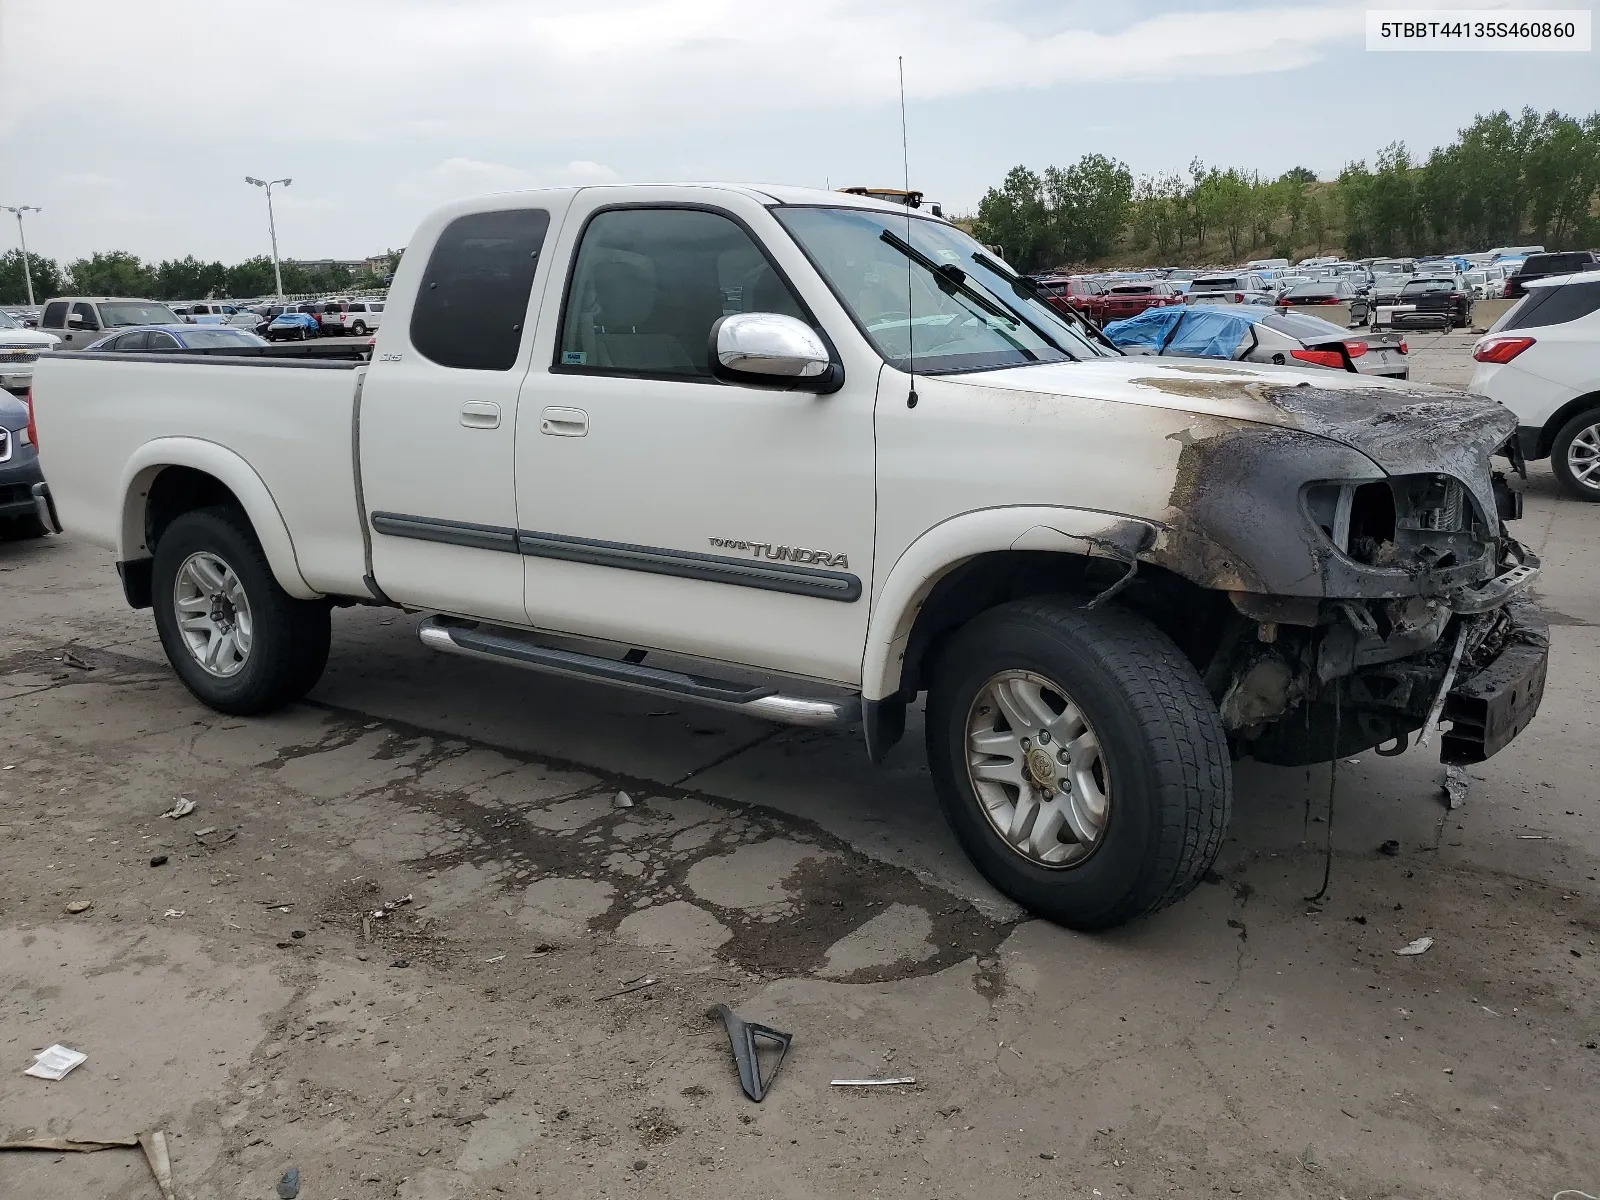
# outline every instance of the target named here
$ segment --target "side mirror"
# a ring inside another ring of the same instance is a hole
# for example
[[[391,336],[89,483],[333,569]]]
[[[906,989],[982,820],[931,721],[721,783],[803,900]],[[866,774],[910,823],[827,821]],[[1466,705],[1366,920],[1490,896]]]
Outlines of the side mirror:
[[[713,324],[710,335],[712,367],[719,378],[748,383],[786,383],[798,390],[831,393],[843,385],[843,368],[834,362],[829,348],[815,330],[797,318],[775,313],[739,313],[723,317]]]
[[[67,321],[68,325],[79,326],[83,325],[83,318],[81,314],[76,313],[68,314]]]

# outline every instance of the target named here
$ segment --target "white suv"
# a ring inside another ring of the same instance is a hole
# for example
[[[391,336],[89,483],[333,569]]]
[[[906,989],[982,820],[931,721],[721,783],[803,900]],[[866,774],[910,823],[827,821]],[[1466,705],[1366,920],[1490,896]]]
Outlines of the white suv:
[[[1525,296],[1473,348],[1477,364],[1470,390],[1497,400],[1517,415],[1519,440],[1526,459],[1550,458],[1556,479],[1569,494],[1585,500],[1600,501],[1600,270],[1532,281]]]

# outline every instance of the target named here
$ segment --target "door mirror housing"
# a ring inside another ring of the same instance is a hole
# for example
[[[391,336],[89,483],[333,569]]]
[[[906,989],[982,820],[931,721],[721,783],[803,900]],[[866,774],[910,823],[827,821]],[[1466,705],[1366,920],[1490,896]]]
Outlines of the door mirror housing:
[[[843,367],[835,361],[828,345],[816,331],[798,318],[776,313],[738,313],[720,318],[710,329],[711,361],[715,375],[730,382],[763,383],[825,394],[838,390],[843,384]]]
[[[76,313],[70,313],[67,318],[67,324],[70,326],[81,326],[83,323],[83,315]]]

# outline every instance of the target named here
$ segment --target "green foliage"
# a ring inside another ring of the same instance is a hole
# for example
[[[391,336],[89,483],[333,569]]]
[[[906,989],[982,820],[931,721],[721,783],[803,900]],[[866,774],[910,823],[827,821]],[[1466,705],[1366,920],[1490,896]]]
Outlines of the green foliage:
[[[1282,258],[1342,250],[1349,257],[1479,250],[1502,244],[1541,243],[1552,249],[1600,245],[1600,111],[1582,119],[1525,109],[1515,117],[1505,111],[1478,116],[1447,146],[1436,148],[1419,162],[1402,142],[1392,142],[1371,159],[1347,163],[1333,184],[1320,183],[1310,167],[1296,166],[1270,182],[1248,172],[1191,161],[1187,174],[1165,173],[1132,180],[1124,166],[1093,154],[1068,168],[1047,168],[1041,178],[1025,167],[1013,168],[1000,189],[989,191],[980,207],[977,228],[982,239],[1001,246],[1010,260],[1028,270],[1127,254],[1202,261],[1240,260],[1248,249],[1266,247]]]
[[[0,304],[11,305],[26,304],[28,297],[22,250],[13,248],[0,256]],[[34,295],[37,302],[41,304],[52,295],[60,294],[64,285],[61,269],[55,261],[30,252],[28,256],[28,267],[31,274]]]
[[[982,243],[999,246],[1006,258],[1023,270],[1040,270],[1064,259],[1079,260],[1101,256],[1114,249],[1127,223],[1135,185],[1127,166],[1098,154],[1088,154],[1067,168],[1048,167],[1042,177],[1022,165],[1011,169],[999,189],[990,189],[980,203],[974,233]]]
[[[90,257],[73,261],[68,267],[69,289],[76,294],[155,298],[155,274],[137,256],[124,251],[94,252]]]

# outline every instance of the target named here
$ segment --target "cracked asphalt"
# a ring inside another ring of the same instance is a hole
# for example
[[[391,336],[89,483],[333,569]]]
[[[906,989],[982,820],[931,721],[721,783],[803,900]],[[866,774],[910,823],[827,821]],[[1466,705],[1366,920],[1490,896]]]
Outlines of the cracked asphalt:
[[[1536,468],[1521,533],[1543,555],[1555,646],[1544,710],[1522,740],[1471,774],[1466,807],[1443,807],[1438,766],[1419,754],[1341,761],[1333,801],[1331,888],[1315,906],[1328,838],[1329,773],[1239,764],[1235,822],[1214,873],[1184,904],[1110,935],[1080,936],[1028,918],[976,878],[939,818],[922,762],[920,727],[876,770],[849,734],[794,731],[428,653],[405,615],[339,611],[330,671],[306,703],[266,719],[230,719],[198,706],[168,672],[148,617],[123,608],[110,556],[65,538],[0,547],[0,1137],[103,1137],[166,1128],[183,1196],[270,1196],[285,1168],[299,1167],[304,1197],[681,1196],[1547,1197],[1563,1187],[1600,1192],[1600,883],[1594,765],[1600,510],[1564,501]],[[0,1153],[0,1197],[155,1197],[136,1154]],[[706,1012],[716,1002],[795,1037],[766,1102],[740,1095],[725,1034]],[[35,1051],[58,1041],[90,1056],[60,1083],[23,1077]],[[1419,374],[1460,372],[1459,345],[1419,345]],[[914,1077],[916,1084],[847,1091],[831,1079]],[[181,796],[197,806],[186,818],[160,817]],[[1408,958],[1394,951],[1425,935],[1433,948]]]

